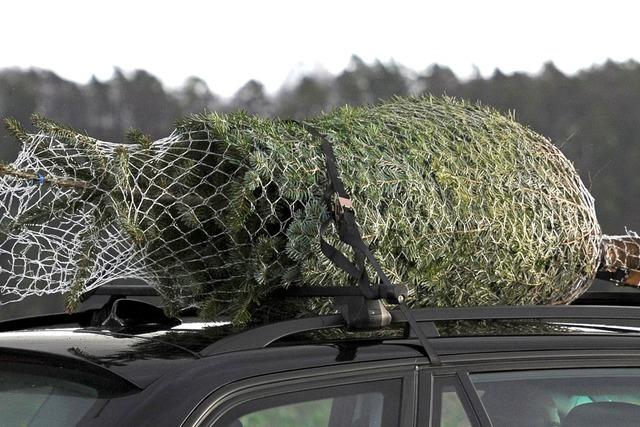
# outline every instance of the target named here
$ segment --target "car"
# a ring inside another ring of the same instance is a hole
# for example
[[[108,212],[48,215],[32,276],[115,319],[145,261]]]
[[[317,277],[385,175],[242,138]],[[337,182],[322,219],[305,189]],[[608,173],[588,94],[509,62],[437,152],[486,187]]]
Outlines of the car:
[[[202,322],[187,315],[182,319],[170,317],[154,304],[153,290],[132,286],[106,286],[86,301],[82,311],[9,320],[0,324],[0,426],[208,426],[223,427],[275,426],[336,427],[386,426],[476,427],[535,426],[578,427],[638,425],[640,418],[640,311],[638,294],[593,290],[570,306],[492,307],[433,309],[392,310],[390,325],[367,331],[351,331],[343,313],[288,320],[239,330],[228,322]],[[410,315],[421,330],[418,334],[409,325]]]

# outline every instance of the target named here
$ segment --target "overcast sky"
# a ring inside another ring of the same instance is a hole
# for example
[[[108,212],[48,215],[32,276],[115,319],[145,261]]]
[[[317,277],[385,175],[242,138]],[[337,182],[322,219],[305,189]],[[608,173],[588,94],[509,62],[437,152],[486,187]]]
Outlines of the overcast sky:
[[[170,87],[180,86],[189,75],[203,77],[214,92],[228,97],[251,77],[262,81],[271,92],[277,90],[284,81],[309,70],[320,69],[336,74],[346,66],[351,55],[356,54],[368,62],[378,59],[394,61],[416,70],[422,70],[434,62],[449,66],[461,77],[469,77],[475,65],[486,77],[497,67],[506,72],[520,71],[537,72],[545,61],[552,59],[561,70],[570,73],[610,58],[619,61],[635,58],[640,61],[640,3],[632,0],[595,2],[562,0],[480,1],[341,1],[327,0],[305,1],[207,1],[183,0],[170,2],[141,0],[39,1],[5,1],[0,8],[0,67],[36,67],[49,69],[68,79],[85,83],[93,74],[102,80],[110,77],[116,65],[127,71],[141,68],[150,71]]]

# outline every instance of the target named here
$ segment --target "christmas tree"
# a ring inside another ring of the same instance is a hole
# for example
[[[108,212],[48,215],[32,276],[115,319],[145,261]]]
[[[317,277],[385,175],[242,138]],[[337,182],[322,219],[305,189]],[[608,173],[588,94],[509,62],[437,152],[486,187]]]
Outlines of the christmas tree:
[[[193,306],[203,310],[206,317],[231,316],[240,323],[249,320],[252,311],[272,290],[293,285],[350,285],[350,279],[323,256],[319,248],[320,225],[328,216],[325,163],[319,141],[299,122],[259,118],[238,112],[224,115],[212,113],[184,118],[169,137],[153,141],[138,130],[129,132],[126,143],[103,142],[42,117],[33,117],[36,133],[27,133],[16,121],[6,120],[7,127],[23,146],[15,162],[0,166],[0,293],[7,299],[22,299],[26,295],[65,292],[70,308],[76,306],[83,292],[118,278],[140,278],[158,290],[172,310]],[[306,122],[332,142],[341,176],[353,202],[360,230],[391,280],[409,286],[411,304],[429,306],[568,303],[586,290],[598,270],[625,272],[639,268],[634,236],[604,237],[596,219],[593,200],[570,162],[546,138],[490,108],[449,98],[396,98],[374,106],[339,109]],[[328,240],[347,254],[351,251],[329,232]],[[315,311],[327,309],[312,302],[308,308]]]

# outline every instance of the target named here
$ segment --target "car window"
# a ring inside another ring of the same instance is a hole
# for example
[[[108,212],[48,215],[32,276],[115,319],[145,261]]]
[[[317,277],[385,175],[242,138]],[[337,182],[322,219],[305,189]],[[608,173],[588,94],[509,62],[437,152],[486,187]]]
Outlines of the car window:
[[[526,371],[476,374],[471,377],[494,427],[510,427],[516,425],[524,427],[592,427],[611,426],[624,427],[638,424],[640,417],[640,369],[569,369],[559,370]]]
[[[134,391],[122,381],[82,370],[62,367],[55,363],[23,363],[13,362],[0,362],[0,426],[9,426],[50,427],[76,425],[95,405],[109,398],[124,395]]]
[[[321,399],[307,402],[302,402],[260,410],[241,416],[236,423],[243,426],[254,426],[259,427],[276,426],[291,426],[306,425],[313,427],[328,426],[329,422],[333,399]]]
[[[300,390],[248,401],[233,408],[213,424],[217,427],[262,427],[271,426],[294,427],[378,427],[397,426],[399,422],[402,390],[402,381],[397,379],[339,386]]]
[[[468,415],[459,393],[459,389],[455,377],[448,377],[444,378],[436,378],[433,389],[433,405],[431,426],[436,427],[471,427],[471,423]]]

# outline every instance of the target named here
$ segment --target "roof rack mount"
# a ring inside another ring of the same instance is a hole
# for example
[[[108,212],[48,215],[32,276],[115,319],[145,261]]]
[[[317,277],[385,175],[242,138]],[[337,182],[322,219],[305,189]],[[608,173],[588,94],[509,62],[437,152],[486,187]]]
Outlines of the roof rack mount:
[[[403,303],[406,299],[408,291],[407,287],[403,285],[389,287],[382,285],[373,285],[368,288],[369,292],[365,293],[360,286],[292,286],[276,292],[280,297],[333,297],[336,309],[344,319],[347,330],[365,330],[378,329],[389,325],[392,320],[392,316],[385,307],[382,301],[395,305]]]

